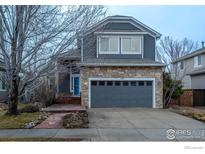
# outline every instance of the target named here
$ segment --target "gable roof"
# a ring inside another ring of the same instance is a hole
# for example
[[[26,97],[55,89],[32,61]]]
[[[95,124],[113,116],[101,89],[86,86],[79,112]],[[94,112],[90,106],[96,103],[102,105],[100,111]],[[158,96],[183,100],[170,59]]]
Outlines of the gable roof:
[[[201,48],[188,54],[179,58],[175,59],[172,63],[174,63],[184,60],[188,59],[201,54],[205,53],[205,48]]]
[[[101,26],[106,25],[107,23],[119,21],[123,21],[123,20],[132,24],[138,28],[145,32],[146,31],[147,31],[153,34],[156,38],[160,38],[161,36],[161,34],[148,26],[144,24],[138,20],[131,16],[113,15],[115,16],[109,16],[100,21],[87,29],[83,34],[86,35],[94,31]]]

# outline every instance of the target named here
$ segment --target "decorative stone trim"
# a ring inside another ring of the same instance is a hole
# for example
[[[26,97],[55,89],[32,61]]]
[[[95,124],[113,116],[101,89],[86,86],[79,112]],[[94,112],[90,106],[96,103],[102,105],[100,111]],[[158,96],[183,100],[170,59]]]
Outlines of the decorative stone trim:
[[[81,82],[81,101],[84,106],[88,107],[89,97],[89,78],[141,78],[155,78],[155,98],[156,108],[162,108],[163,106],[163,80],[162,67],[85,67],[87,68],[83,68],[80,72]]]

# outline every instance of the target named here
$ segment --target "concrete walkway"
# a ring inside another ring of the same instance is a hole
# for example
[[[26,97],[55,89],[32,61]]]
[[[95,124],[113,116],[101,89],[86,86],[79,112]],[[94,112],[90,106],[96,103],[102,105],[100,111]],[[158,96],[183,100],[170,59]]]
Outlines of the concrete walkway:
[[[76,138],[81,139],[85,141],[205,141],[205,124],[196,120],[171,112],[167,110],[159,109],[146,109],[134,108],[132,109],[94,109],[88,110],[89,115],[90,127],[89,129],[28,129],[0,130],[0,138],[7,138],[11,137],[15,138],[24,137],[32,137],[67,138]]]
[[[84,141],[205,141],[205,136],[200,135],[200,136],[191,136],[186,137],[178,136],[175,138],[171,140],[167,138],[167,129],[139,129],[127,128],[129,129],[117,128],[113,129],[109,128],[103,128],[99,129],[95,128],[91,128],[87,129],[26,129],[0,130],[0,138],[33,138],[37,137],[54,138],[72,138],[81,139]],[[198,130],[194,129],[196,133],[200,134],[202,130]]]

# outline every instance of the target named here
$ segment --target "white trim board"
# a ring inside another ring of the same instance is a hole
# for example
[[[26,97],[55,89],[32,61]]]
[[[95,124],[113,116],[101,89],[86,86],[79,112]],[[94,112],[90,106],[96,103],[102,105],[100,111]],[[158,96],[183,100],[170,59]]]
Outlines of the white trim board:
[[[140,77],[136,78],[88,78],[88,108],[91,108],[91,81],[102,81],[106,80],[107,82],[107,80],[112,81],[152,81],[153,83],[153,97],[152,108],[156,108],[156,89],[155,78],[143,78]]]
[[[97,36],[97,59],[99,54],[108,54],[123,55],[141,55],[143,58],[144,54],[144,36],[142,35],[131,35],[133,36],[127,35],[101,35]],[[139,37],[140,39],[140,51],[128,52],[126,50],[126,52],[122,50],[123,48],[123,44],[122,39],[125,38],[137,38]],[[101,51],[101,38],[117,38],[118,40],[118,51]]]

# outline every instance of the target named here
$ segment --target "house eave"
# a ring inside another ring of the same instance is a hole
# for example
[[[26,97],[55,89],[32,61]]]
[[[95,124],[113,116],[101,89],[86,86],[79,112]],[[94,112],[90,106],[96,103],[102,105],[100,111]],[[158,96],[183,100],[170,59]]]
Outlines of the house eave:
[[[205,49],[201,48],[203,49],[196,50],[196,51],[184,56],[177,59],[172,62],[172,64],[174,64],[181,61],[191,58],[195,56],[197,56],[201,54],[205,53]]]
[[[138,24],[144,29],[144,28],[148,30],[155,35],[155,38],[158,39],[161,37],[161,34],[148,26],[139,21],[133,17],[129,16],[119,17],[109,16],[105,18],[92,26],[82,33],[81,32],[80,37],[84,37],[83,36],[88,34],[94,31],[96,31],[94,30],[102,24],[107,24],[108,22],[112,22],[108,20],[130,20],[131,20],[133,24],[134,22]],[[127,21],[129,22],[131,21]]]
[[[92,66],[96,67],[95,66],[99,67],[108,66],[116,66],[116,67],[120,66],[135,67],[163,67],[166,65],[162,64],[138,64],[132,63],[134,64],[120,63],[122,64],[118,63],[102,63],[104,64],[100,63],[77,63],[78,66]]]

